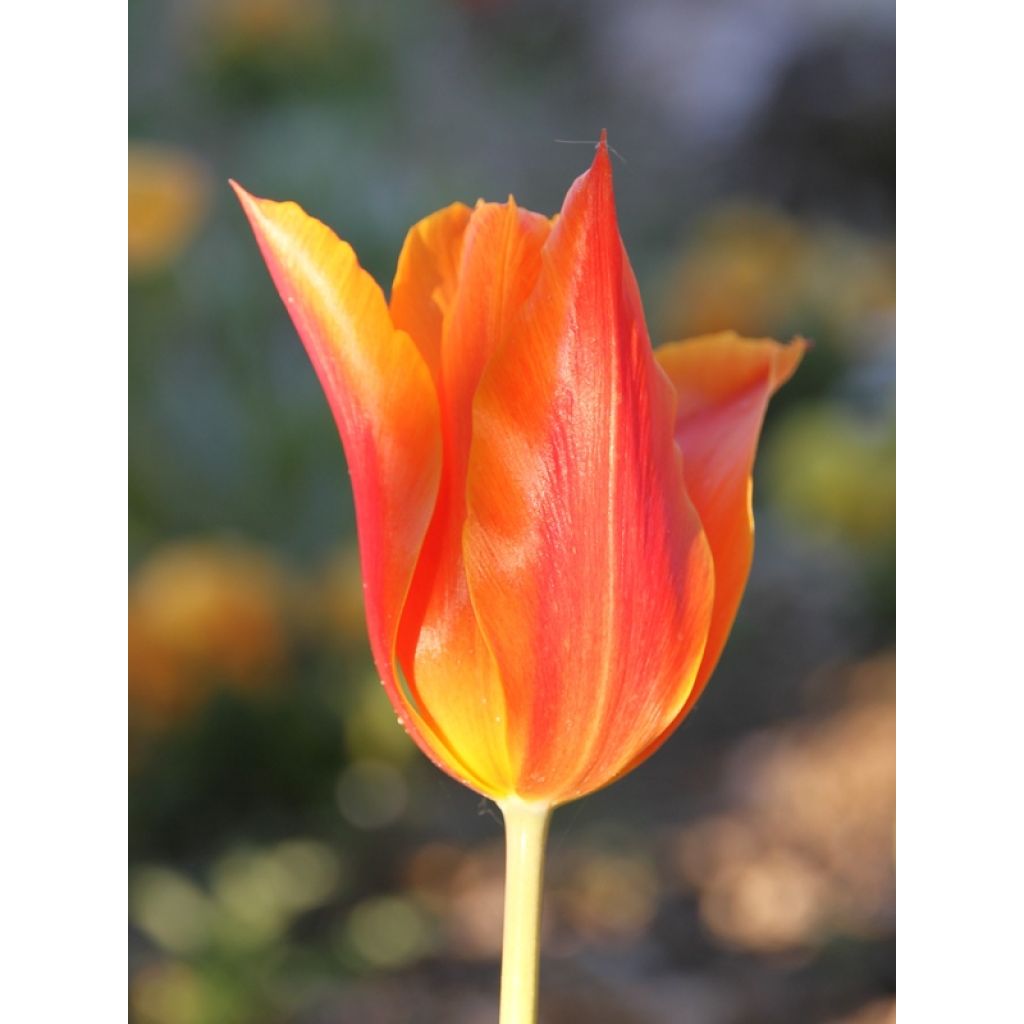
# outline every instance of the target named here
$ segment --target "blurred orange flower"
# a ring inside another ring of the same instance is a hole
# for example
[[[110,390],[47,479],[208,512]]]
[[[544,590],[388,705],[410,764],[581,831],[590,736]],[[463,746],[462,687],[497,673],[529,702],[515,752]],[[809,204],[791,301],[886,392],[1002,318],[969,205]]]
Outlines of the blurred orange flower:
[[[162,547],[135,571],[129,590],[129,692],[132,711],[147,722],[162,724],[185,715],[204,701],[214,683],[259,690],[273,680],[285,660],[288,642],[286,624],[288,585],[284,572],[266,553],[239,544],[210,541],[190,541]]]
[[[365,651],[365,615],[362,580],[358,552],[353,548],[342,548],[332,553],[327,560],[318,588],[316,605],[323,623],[333,636],[347,646],[362,646]]]
[[[670,331],[697,334],[731,328],[744,332],[789,330],[794,323],[814,325],[828,339],[846,345],[857,339],[872,319],[891,314],[895,307],[895,255],[893,247],[836,225],[807,225],[770,208],[739,204],[722,207],[703,220],[669,279],[668,296],[662,318]]]
[[[193,237],[207,210],[209,198],[209,175],[204,165],[187,152],[172,146],[153,143],[134,142],[129,144],[128,165],[128,261],[130,273],[148,272],[161,268],[174,260]]]
[[[435,763],[482,794],[555,806],[606,785],[654,752],[692,707],[720,655],[744,588],[752,554],[751,468],[769,396],[795,371],[805,347],[721,334],[651,350],[638,290],[618,232],[607,146],[602,140],[591,168],[574,183],[556,220],[507,204],[450,205],[412,227],[400,258],[389,304],[345,242],[294,204],[257,199],[235,185],[270,271],[324,386],[345,447],[355,496],[370,639],[386,691],[408,732]]]
[[[305,40],[316,44],[330,24],[330,5],[324,0],[215,0],[204,8],[205,27],[216,41],[227,47],[264,47],[292,43]]]

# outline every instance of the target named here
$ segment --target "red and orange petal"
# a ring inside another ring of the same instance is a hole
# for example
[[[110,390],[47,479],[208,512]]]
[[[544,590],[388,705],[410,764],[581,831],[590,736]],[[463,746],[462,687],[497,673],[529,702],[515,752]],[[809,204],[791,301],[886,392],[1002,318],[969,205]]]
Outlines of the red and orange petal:
[[[371,646],[388,695],[411,735],[431,759],[465,781],[468,772],[432,735],[407,700],[394,665],[394,653],[401,613],[435,504],[441,475],[441,438],[438,399],[427,363],[407,333],[395,329],[381,289],[359,265],[350,246],[296,205],[255,198],[234,184],[275,283],[309,355],[333,411],[346,454],[354,495]]]
[[[753,552],[752,470],[764,416],[771,396],[793,375],[808,346],[801,338],[785,345],[770,339],[744,339],[730,331],[666,345],[657,349],[654,356],[675,387],[678,402],[674,433],[682,452],[685,483],[704,527],[714,561],[715,597],[707,644],[694,687],[672,727],[682,721],[699,697],[717,663],[738,610],[751,565]],[[651,754],[671,732],[671,728],[628,765],[627,770]]]
[[[806,350],[806,342],[799,338],[786,346],[770,339],[742,339],[733,332],[726,332],[662,346],[654,356],[675,387],[678,400],[675,434],[683,455],[685,483],[707,533],[715,565],[716,595],[710,631],[693,701],[714,669],[738,609],[751,564],[753,551],[752,469],[769,398],[793,375]]]
[[[574,184],[544,250],[538,283],[508,337],[488,366],[475,397],[464,550],[470,590],[477,618],[499,665],[506,696],[515,791],[524,798],[560,803],[607,784],[636,753],[664,733],[687,699],[700,665],[711,615],[714,583],[710,552],[696,512],[687,497],[678,450],[674,442],[675,395],[653,359],[637,289],[618,233],[607,150],[602,144],[592,167]]]

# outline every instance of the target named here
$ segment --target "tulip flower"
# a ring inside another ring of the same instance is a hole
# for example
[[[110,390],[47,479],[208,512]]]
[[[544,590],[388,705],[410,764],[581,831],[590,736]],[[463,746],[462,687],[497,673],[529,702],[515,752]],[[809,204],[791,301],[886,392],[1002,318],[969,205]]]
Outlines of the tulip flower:
[[[805,346],[719,334],[651,349],[638,289],[618,231],[607,143],[602,135],[592,166],[572,185],[557,219],[520,209],[515,202],[449,206],[414,225],[406,239],[388,302],[347,243],[295,205],[256,198],[234,185],[272,275],[333,409],[347,458],[354,494],[371,645],[385,690],[409,735],[441,769],[500,805],[506,822],[508,846],[502,1024],[534,1020],[542,853],[551,808],[608,785],[651,755],[690,711],[718,660],[739,604],[752,557],[751,469],[769,396],[794,372]]]

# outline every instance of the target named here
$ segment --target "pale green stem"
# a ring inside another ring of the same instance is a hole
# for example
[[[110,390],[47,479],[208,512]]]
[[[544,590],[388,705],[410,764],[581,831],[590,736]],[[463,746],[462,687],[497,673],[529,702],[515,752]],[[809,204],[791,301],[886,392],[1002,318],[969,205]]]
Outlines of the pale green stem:
[[[498,802],[504,816],[506,835],[506,864],[500,1012],[500,1024],[537,1024],[539,944],[545,843],[552,809],[548,804],[528,803],[513,796]]]

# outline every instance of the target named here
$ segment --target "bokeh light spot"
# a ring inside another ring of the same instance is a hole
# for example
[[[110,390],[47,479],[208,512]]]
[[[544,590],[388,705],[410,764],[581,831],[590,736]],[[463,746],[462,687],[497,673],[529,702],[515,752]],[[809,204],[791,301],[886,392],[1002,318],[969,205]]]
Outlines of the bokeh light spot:
[[[209,941],[213,913],[209,899],[202,890],[182,874],[163,867],[147,866],[135,870],[130,885],[130,908],[132,922],[163,948],[171,953],[184,954],[200,951]]]
[[[393,896],[388,896],[362,902],[353,909],[346,923],[345,938],[358,955],[373,967],[394,968],[413,963],[431,950],[434,944],[433,929],[424,914],[409,900]]]
[[[403,776],[397,768],[387,762],[367,759],[355,762],[344,771],[338,781],[336,795],[338,807],[345,819],[357,828],[368,830],[377,829],[392,824],[400,818],[407,805],[407,787]]]

